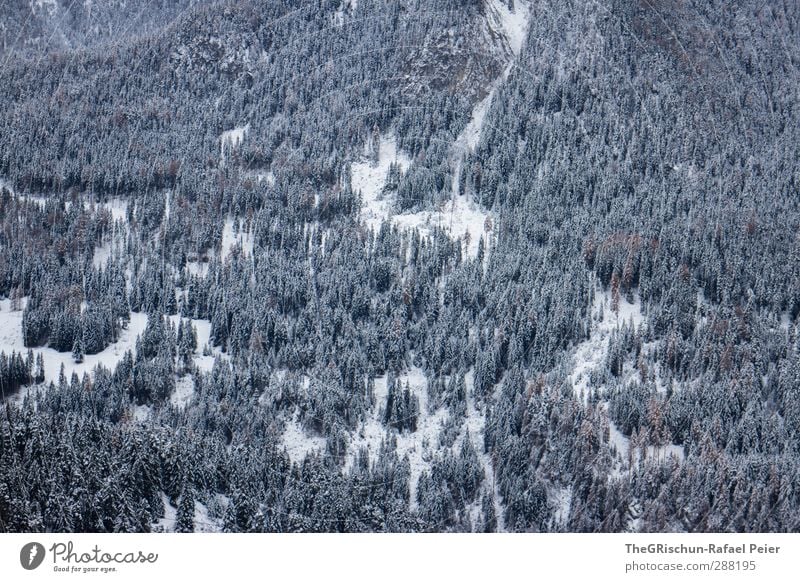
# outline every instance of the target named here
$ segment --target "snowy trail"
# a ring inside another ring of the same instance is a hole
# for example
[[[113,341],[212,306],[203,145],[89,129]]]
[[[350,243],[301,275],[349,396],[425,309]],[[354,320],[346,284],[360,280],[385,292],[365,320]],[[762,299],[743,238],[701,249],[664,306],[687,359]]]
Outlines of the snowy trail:
[[[464,196],[459,187],[464,157],[473,151],[479,144],[486,118],[498,90],[507,79],[521,50],[528,29],[530,14],[528,5],[520,0],[514,0],[514,12],[499,0],[490,0],[487,4],[487,15],[490,27],[504,36],[508,44],[508,62],[502,74],[491,82],[488,93],[473,109],[469,122],[455,140],[450,153],[450,165],[452,169],[451,199],[447,213],[447,228],[456,235],[454,229],[457,225],[466,224],[471,236],[468,251],[469,256],[476,256],[480,233],[486,230],[487,220],[490,215]]]
[[[436,210],[425,210],[413,213],[392,214],[393,201],[381,196],[390,165],[394,160],[403,172],[411,165],[411,159],[397,148],[395,137],[391,134],[380,138],[380,151],[377,163],[366,161],[355,162],[351,165],[352,183],[354,190],[362,192],[363,200],[362,219],[367,226],[377,230],[382,222],[388,220],[405,229],[418,229],[423,235],[430,235],[434,226],[441,228],[453,239],[462,238],[466,241],[465,250],[467,256],[474,258],[477,254],[481,237],[491,229],[490,214],[458,191],[464,156],[474,149],[479,143],[486,117],[497,91],[507,79],[521,50],[529,26],[530,12],[527,2],[514,0],[512,11],[500,0],[489,0],[486,5],[487,11],[487,33],[499,34],[505,41],[503,47],[507,64],[502,74],[489,83],[487,96],[474,107],[467,125],[457,137],[451,147],[448,162],[452,173],[451,198]]]

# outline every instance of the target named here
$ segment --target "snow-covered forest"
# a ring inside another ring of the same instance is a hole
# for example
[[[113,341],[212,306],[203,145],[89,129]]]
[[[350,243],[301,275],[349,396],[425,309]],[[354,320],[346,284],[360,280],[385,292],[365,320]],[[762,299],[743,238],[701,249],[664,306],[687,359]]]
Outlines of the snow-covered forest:
[[[389,532],[718,532],[800,531],[800,4],[781,0],[313,0],[6,0],[0,14],[0,532]]]

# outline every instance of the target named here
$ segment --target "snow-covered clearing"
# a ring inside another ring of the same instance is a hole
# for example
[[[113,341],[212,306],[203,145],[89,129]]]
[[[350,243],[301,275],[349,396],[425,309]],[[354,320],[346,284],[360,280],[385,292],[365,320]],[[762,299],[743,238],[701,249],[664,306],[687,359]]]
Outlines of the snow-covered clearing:
[[[468,257],[476,257],[482,235],[488,252],[491,239],[491,225],[490,214],[458,191],[464,156],[476,147],[479,142],[486,116],[497,90],[507,78],[516,57],[520,51],[527,33],[530,13],[527,3],[514,0],[512,11],[500,0],[489,0],[487,7],[487,24],[493,32],[502,36],[506,40],[508,65],[501,76],[490,83],[487,96],[475,106],[469,122],[453,143],[449,157],[452,173],[451,198],[435,210],[426,210],[414,213],[393,214],[393,201],[382,196],[390,164],[396,161],[404,173],[410,163],[409,157],[397,149],[395,137],[391,135],[381,137],[378,162],[362,161],[351,164],[352,185],[355,191],[362,191],[363,203],[361,218],[368,228],[378,230],[382,222],[389,221],[404,229],[418,229],[424,235],[429,236],[435,227],[441,228],[453,239],[465,240],[465,251]]]
[[[631,451],[631,439],[623,434],[616,426],[613,422],[609,421],[609,442],[617,451],[621,459],[626,462],[630,459],[632,464],[649,459],[655,459],[661,461],[665,460],[671,456],[675,456],[679,460],[684,460],[684,450],[682,446],[673,444],[666,444],[662,446],[657,446],[649,445],[644,449],[645,453],[642,459],[643,448],[637,448]]]
[[[135,353],[136,341],[143,332],[147,324],[147,313],[130,313],[130,321],[125,329],[121,330],[118,341],[110,345],[98,354],[84,356],[84,361],[78,364],[74,361],[70,352],[60,352],[48,347],[31,348],[35,357],[41,353],[44,360],[45,382],[57,382],[63,364],[66,377],[69,381],[74,371],[80,378],[85,373],[91,373],[99,364],[112,371],[128,350]],[[9,354],[13,351],[26,355],[28,351],[23,342],[22,329],[22,317],[26,299],[22,299],[13,311],[11,299],[0,300],[0,350]],[[215,355],[203,356],[201,351],[209,344],[210,332],[210,322],[206,320],[192,320],[198,335],[198,351],[193,359],[200,370],[211,370]],[[179,382],[180,393],[173,397],[184,403],[191,395],[187,386],[182,387]],[[25,395],[39,387],[29,387],[21,389],[11,399],[21,403]],[[172,315],[169,320],[174,324],[181,318]],[[138,411],[138,415],[142,416],[145,411]]]
[[[235,149],[239,147],[250,128],[250,124],[249,123],[243,126],[239,126],[222,132],[220,136],[220,157],[221,165],[225,164],[226,160]]]
[[[113,221],[120,221],[127,224],[127,216],[128,204],[126,200],[119,198],[113,198],[105,202],[98,203],[97,207],[106,209],[111,214]]]
[[[194,524],[194,531],[201,533],[217,533],[221,532],[223,528],[222,521],[211,517],[208,507],[199,501],[195,501]]]
[[[170,397],[170,402],[178,408],[185,408],[190,401],[194,393],[195,386],[193,377],[190,374],[177,379],[175,390]]]
[[[216,533],[221,532],[223,527],[222,520],[211,516],[211,512],[207,506],[199,501],[195,500],[194,505],[194,516],[193,523],[195,532],[206,533]],[[174,532],[177,525],[177,508],[172,506],[167,495],[162,492],[161,499],[164,509],[164,516],[158,520],[153,524],[154,528],[162,532]],[[212,497],[211,503],[224,508],[228,502],[227,497],[217,494],[216,499]]]
[[[80,377],[85,373],[90,373],[98,364],[112,370],[122,358],[127,350],[135,351],[136,340],[146,327],[147,314],[132,313],[130,321],[126,329],[121,330],[118,341],[110,345],[100,353],[92,355],[85,355],[83,363],[75,363],[70,352],[59,352],[47,347],[31,349],[36,357],[40,352],[44,358],[45,378],[46,382],[58,380],[62,363],[68,380],[74,371]],[[12,311],[10,300],[1,300],[0,305],[0,351],[10,352],[15,351],[25,355],[29,349],[24,346],[22,332],[22,318],[25,300],[21,302],[18,309]]]
[[[326,439],[323,437],[311,435],[305,431],[298,419],[298,415],[299,411],[295,411],[293,418],[285,423],[285,428],[282,439],[283,444],[292,462],[300,464],[306,456],[312,452],[316,451],[321,453],[325,451],[326,443]]]
[[[395,135],[389,134],[380,136],[377,160],[362,160],[351,164],[351,182],[353,190],[362,194],[362,208],[361,217],[367,227],[377,231],[383,221],[390,220],[393,213],[393,201],[384,197],[383,192],[390,166],[394,163],[400,167],[401,172],[405,172],[412,162],[407,154],[398,149]]]
[[[513,10],[509,8],[504,0],[487,0],[487,15],[491,28],[497,32],[501,32],[504,37],[513,56],[517,56],[520,52],[527,34],[530,18],[530,9],[527,2],[520,0],[512,0]]]
[[[255,180],[259,183],[264,182],[271,186],[275,184],[276,179],[275,174],[271,171],[266,171],[260,170],[258,171],[248,171],[244,173],[245,178]]]
[[[187,261],[186,267],[189,274],[199,277],[204,278],[208,275],[209,269],[209,261]]]
[[[254,243],[253,233],[242,230],[237,231],[234,227],[234,219],[230,217],[225,220],[222,234],[221,249],[221,257],[223,260],[229,256],[235,245],[239,246],[244,256],[252,256]]]
[[[152,408],[148,405],[133,405],[132,408],[132,413],[133,419],[137,422],[145,422],[150,416],[152,412]]]
[[[124,257],[126,250],[127,227],[120,222],[115,222],[112,231],[108,239],[95,248],[93,256],[93,265],[96,269],[105,268],[108,260],[112,257]]]
[[[376,231],[385,220],[403,229],[418,229],[424,236],[430,236],[435,226],[443,229],[453,239],[461,238],[469,241],[464,251],[473,258],[477,253],[480,239],[486,232],[488,214],[464,196],[455,196],[436,210],[424,210],[419,212],[398,214],[394,213],[394,200],[382,194],[391,163],[396,163],[402,172],[406,171],[411,163],[410,158],[397,148],[395,137],[390,134],[380,138],[379,156],[377,162],[368,160],[356,162],[351,165],[352,186],[354,190],[362,192],[362,204],[361,219],[367,227]]]
[[[192,319],[191,322],[196,331],[197,339],[197,349],[193,358],[194,363],[200,371],[207,372],[211,372],[215,360],[218,356],[226,358],[229,357],[221,351],[221,349],[216,347],[212,348],[210,339],[211,323],[209,320],[199,319]],[[173,315],[168,317],[172,325],[176,327],[181,320],[181,316]]]
[[[37,10],[44,10],[50,15],[52,15],[59,9],[57,0],[31,0],[30,5],[32,11],[34,12]]]
[[[620,296],[617,311],[612,310],[612,292],[597,289],[591,311],[592,330],[589,338],[577,346],[573,358],[573,370],[568,379],[572,385],[578,398],[585,403],[592,385],[591,374],[605,365],[612,333],[624,324],[631,325],[638,329],[647,324],[638,294],[634,295],[633,303],[628,302],[624,296]],[[609,442],[616,450],[620,461],[627,467],[629,458],[634,464],[639,460],[642,451],[638,449],[630,453],[631,439],[623,434],[609,418]],[[682,460],[684,455],[682,446],[671,444],[657,447],[651,445],[646,447],[645,457],[651,459],[664,460],[673,455]],[[660,386],[656,369],[656,386]],[[649,349],[654,346],[644,345],[643,349]],[[634,375],[630,369],[627,374]]]
[[[396,215],[393,221],[402,228],[418,228],[421,234],[430,236],[434,227],[440,228],[446,232],[450,238],[454,240],[459,238],[465,242],[464,250],[466,255],[473,258],[477,255],[481,237],[484,237],[484,242],[488,251],[489,235],[491,228],[491,221],[487,222],[489,214],[464,196],[456,196],[443,204],[439,211],[423,211],[415,213]]]

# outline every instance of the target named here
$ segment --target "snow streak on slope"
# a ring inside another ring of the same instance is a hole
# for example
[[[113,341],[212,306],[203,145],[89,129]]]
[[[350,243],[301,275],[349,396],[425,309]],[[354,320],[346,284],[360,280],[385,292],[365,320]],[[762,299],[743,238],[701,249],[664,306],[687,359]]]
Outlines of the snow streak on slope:
[[[508,63],[502,75],[493,81],[488,88],[488,95],[475,106],[468,124],[455,140],[449,156],[452,172],[451,199],[435,210],[426,210],[414,213],[392,214],[393,201],[382,197],[381,193],[385,183],[390,163],[395,160],[404,172],[410,164],[409,158],[397,150],[395,136],[381,137],[378,163],[358,162],[351,165],[352,187],[363,194],[362,220],[369,227],[377,231],[383,221],[390,221],[402,228],[417,229],[424,235],[430,235],[434,227],[444,229],[451,238],[465,240],[465,254],[470,257],[476,257],[482,235],[488,248],[490,240],[491,221],[488,213],[461,193],[458,188],[463,157],[477,146],[487,113],[497,90],[507,78],[516,57],[520,51],[527,33],[530,14],[527,4],[519,0],[514,0],[512,11],[500,0],[490,0],[487,4],[487,25],[491,32],[502,37],[506,48]]]
[[[504,515],[500,501],[500,494],[494,489],[495,478],[493,466],[489,454],[484,452],[484,435],[486,422],[485,413],[477,408],[474,393],[474,367],[465,376],[467,407],[467,415],[465,423],[465,437],[468,429],[472,445],[480,459],[483,467],[486,481],[484,487],[492,493],[497,523],[497,532],[505,532]],[[476,506],[480,504],[480,498],[475,502]]]
[[[460,192],[459,186],[464,157],[478,146],[486,117],[498,89],[508,77],[527,34],[530,13],[527,5],[519,0],[514,0],[514,9],[513,13],[501,0],[490,0],[487,5],[487,13],[488,23],[491,29],[505,38],[510,53],[508,63],[502,75],[491,83],[488,93],[474,108],[469,122],[456,139],[450,151],[450,164],[452,168],[451,199],[445,210],[445,226],[451,232],[451,236],[460,236],[464,234],[463,227],[470,232],[470,241],[467,251],[469,256],[476,256],[480,236],[486,231],[486,247],[492,238],[488,236],[490,228],[489,213],[484,211]]]
[[[512,1],[513,10],[510,10],[503,0],[487,0],[487,14],[490,25],[495,32],[501,32],[505,38],[512,55],[517,56],[520,52],[526,37],[530,16],[530,10],[527,2],[516,0]]]
[[[326,445],[326,439],[322,437],[309,435],[304,429],[299,421],[298,417],[299,411],[296,411],[292,419],[286,422],[283,437],[283,444],[292,462],[300,464],[306,456],[312,452],[316,451],[320,453],[324,452]]]
[[[591,312],[593,327],[589,339],[579,344],[573,357],[574,369],[568,379],[579,399],[586,404],[590,388],[595,387],[591,380],[592,373],[601,369],[605,364],[613,331],[620,329],[623,323],[638,329],[646,325],[646,320],[642,312],[640,298],[635,294],[633,303],[629,303],[624,297],[620,297],[617,313],[611,309],[612,301],[611,292],[597,289]],[[629,457],[634,464],[640,460],[641,451],[637,450],[630,454],[631,439],[623,434],[609,418],[609,442],[617,451],[619,460],[626,466]],[[671,444],[657,447],[648,445],[645,450],[646,457],[663,460],[671,456],[683,459],[684,455],[682,446]],[[602,404],[607,410],[607,403]]]

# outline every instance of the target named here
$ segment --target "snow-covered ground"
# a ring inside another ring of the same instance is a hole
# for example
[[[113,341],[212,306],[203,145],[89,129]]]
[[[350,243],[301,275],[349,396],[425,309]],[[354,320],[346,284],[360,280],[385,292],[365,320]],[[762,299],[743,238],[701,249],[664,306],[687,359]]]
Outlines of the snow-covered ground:
[[[416,492],[419,477],[424,470],[429,469],[438,435],[446,419],[447,411],[442,408],[430,413],[427,390],[427,381],[422,370],[417,367],[413,367],[397,378],[398,386],[403,387],[408,383],[410,390],[419,398],[419,415],[417,421],[417,430],[413,432],[399,432],[393,429],[387,429],[381,420],[381,415],[388,393],[386,376],[375,378],[375,404],[372,415],[361,428],[353,433],[348,448],[348,456],[345,466],[345,472],[353,467],[359,450],[364,446],[368,451],[371,462],[375,460],[383,442],[392,436],[396,437],[398,459],[408,456],[410,465],[409,487],[412,511],[417,507]]]
[[[197,337],[197,350],[193,358],[194,363],[200,371],[211,372],[215,360],[217,356],[228,358],[227,354],[223,354],[219,348],[212,348],[210,340],[211,321],[202,319],[192,319],[191,322],[195,329]],[[173,315],[168,317],[173,326],[177,326],[181,319],[179,315]],[[208,351],[210,355],[203,355]]]
[[[362,160],[351,164],[351,182],[353,190],[361,192],[363,205],[361,214],[361,218],[368,227],[377,231],[383,221],[391,219],[392,214],[393,200],[384,197],[382,193],[391,164],[396,163],[404,173],[411,164],[410,158],[398,148],[395,135],[389,134],[380,137],[378,160]]]
[[[254,243],[253,234],[243,230],[235,231],[234,226],[234,219],[229,217],[225,221],[223,229],[221,247],[221,257],[223,260],[230,255],[231,251],[235,245],[240,246],[243,256],[252,256]]]
[[[612,300],[611,292],[597,289],[591,312],[592,329],[589,338],[577,346],[573,358],[573,370],[568,379],[580,400],[586,403],[591,386],[590,381],[592,372],[599,369],[605,364],[612,332],[619,329],[623,324],[633,325],[637,329],[647,324],[638,294],[634,295],[634,303],[629,303],[624,296],[620,296],[617,312],[611,310]],[[625,436],[609,418],[609,442],[617,451],[620,462],[626,466],[629,458],[636,464],[642,451],[635,451],[630,455],[630,438]],[[659,447],[647,446],[646,457],[663,460],[673,455],[682,460],[684,455],[682,446],[667,444]],[[642,349],[653,349],[652,345],[645,344]],[[660,386],[658,380],[655,385]],[[656,381],[658,377],[656,369]]]
[[[452,145],[449,158],[452,172],[451,199],[437,209],[412,213],[392,214],[393,200],[381,197],[390,165],[393,161],[399,164],[403,173],[411,163],[407,155],[397,149],[396,140],[393,135],[381,136],[378,162],[360,161],[351,165],[352,183],[354,190],[363,192],[362,220],[370,228],[377,230],[383,221],[390,221],[405,229],[418,229],[424,235],[430,235],[434,227],[443,228],[452,239],[465,240],[465,254],[470,257],[476,257],[481,236],[488,252],[490,246],[492,222],[489,213],[461,194],[458,187],[463,157],[478,145],[486,117],[497,90],[507,78],[520,51],[527,33],[530,16],[528,4],[520,0],[514,0],[512,11],[500,0],[488,0],[487,20],[490,28],[504,37],[508,48],[507,65],[502,75],[489,84],[487,96],[475,106],[469,122]]]
[[[465,249],[467,255],[473,257],[477,254],[480,238],[486,235],[487,226],[491,227],[491,222],[487,222],[488,213],[482,210],[465,196],[455,196],[436,210],[426,210],[418,212],[397,214],[393,212],[394,200],[390,197],[382,195],[391,163],[397,163],[403,173],[407,170],[411,162],[410,158],[397,148],[396,140],[392,134],[380,137],[379,157],[377,162],[367,160],[356,162],[351,165],[352,184],[353,190],[361,192],[363,204],[361,214],[361,219],[367,227],[377,231],[383,221],[388,221],[403,229],[418,229],[422,235],[430,236],[435,226],[443,229],[454,239],[468,240]],[[462,139],[463,143],[473,143],[469,140]],[[469,128],[470,132],[478,131],[473,128]],[[460,167],[460,157],[457,162]]]
[[[339,27],[343,26],[345,18],[345,14],[351,14],[356,9],[357,5],[357,0],[343,0],[340,5],[340,6],[333,15],[332,19],[334,24]]]
[[[465,242],[464,251],[467,256],[474,258],[477,254],[481,237],[484,237],[487,250],[489,239],[487,228],[491,229],[491,221],[487,222],[489,214],[464,196],[456,196],[445,202],[439,210],[394,215],[393,220],[400,228],[419,229],[421,234],[430,236],[434,227],[442,228],[453,240],[460,239]]]
[[[83,363],[75,363],[70,352],[59,352],[47,347],[32,348],[35,358],[39,353],[44,357],[45,382],[57,382],[63,364],[66,379],[70,379],[73,372],[82,377],[84,373],[91,373],[99,364],[112,371],[128,350],[135,352],[136,340],[146,327],[148,315],[143,313],[131,313],[130,320],[126,329],[121,330],[118,341],[110,345],[100,353],[92,355],[85,355]],[[12,310],[11,300],[7,299],[0,301],[0,350],[10,354],[13,350],[26,356],[28,349],[24,346],[22,332],[22,316],[26,301],[22,299],[16,309]],[[210,370],[213,365],[215,354],[208,356],[201,355],[204,347],[209,344],[210,332],[210,322],[206,320],[192,320],[198,335],[198,349],[194,361],[201,370]],[[179,386],[180,393],[173,397],[184,403],[191,395],[187,386]],[[28,387],[21,390],[12,398],[16,401],[21,401],[27,393],[36,388]],[[171,316],[170,321],[174,324],[179,320],[179,316]],[[146,411],[137,411],[140,417]]]
[[[220,519],[211,518],[208,507],[199,501],[195,501],[194,526],[194,531],[201,533],[217,533],[222,531],[223,526]]]
[[[127,228],[119,225],[123,224],[115,222],[108,240],[105,241],[95,249],[93,257],[93,265],[96,269],[105,268],[108,260],[111,256],[122,257],[125,253]]]
[[[502,33],[508,43],[508,47],[514,56],[519,54],[524,43],[530,21],[530,9],[527,2],[520,0],[512,0],[513,9],[509,9],[504,0],[487,0],[487,15],[490,25],[494,30]]]
[[[169,499],[162,491],[161,496],[162,503],[164,507],[165,513],[164,517],[160,518],[154,525],[158,526],[165,532],[172,532],[174,531],[177,518],[177,509],[170,504]]]
[[[177,379],[175,390],[170,398],[170,402],[175,406],[179,408],[185,408],[190,401],[194,393],[195,386],[193,377],[190,374]]]
[[[638,329],[645,321],[641,308],[641,301],[636,294],[633,303],[629,303],[624,297],[620,297],[618,310],[614,312],[611,308],[612,301],[611,292],[597,289],[591,312],[592,329],[589,338],[577,346],[573,359],[574,363],[573,371],[569,379],[577,395],[585,401],[588,395],[591,372],[603,365],[608,351],[610,338],[613,331],[621,327],[624,323],[633,324]]]
[[[110,212],[114,221],[121,221],[127,224],[127,216],[128,204],[126,200],[119,198],[113,198],[106,202],[99,203],[98,206],[104,208]]]
[[[58,352],[50,348],[33,348],[34,356],[42,353],[44,360],[46,381],[57,381],[62,363],[68,380],[73,372],[81,376],[86,372],[91,372],[99,363],[112,370],[121,359],[127,350],[135,351],[135,343],[137,338],[143,331],[147,322],[147,314],[132,313],[127,329],[123,329],[117,342],[108,346],[104,351],[94,355],[86,355],[83,362],[79,364],[75,363],[70,352]],[[11,300],[1,300],[0,305],[0,350],[9,353],[13,351],[27,355],[28,348],[24,347],[22,332],[22,318],[25,299],[21,303],[18,310],[11,311]]]
[[[199,501],[195,500],[194,507],[194,531],[202,533],[217,533],[222,531],[223,527],[222,520],[217,518],[212,517],[208,507]],[[161,496],[161,500],[164,507],[164,516],[158,520],[153,524],[157,529],[163,532],[174,532],[177,524],[177,509],[171,505],[167,496],[162,491]],[[223,495],[216,495],[217,499],[212,499],[213,502],[223,507],[226,506],[229,500]]]
[[[265,182],[269,185],[274,185],[276,180],[275,174],[271,171],[258,170],[258,171],[251,170],[244,173],[244,177],[249,179],[254,180],[259,183]]]
[[[621,459],[626,462],[630,456],[631,463],[635,464],[640,461],[642,450],[639,449],[630,450],[631,444],[631,439],[623,434],[616,426],[613,422],[609,421],[609,443],[613,445],[616,449]],[[661,446],[648,445],[646,448],[645,459],[649,459],[664,460],[671,456],[675,456],[679,460],[684,460],[684,450],[682,446],[673,444],[666,444]]]
[[[474,369],[470,369],[465,375],[465,380],[467,404],[467,411],[463,437],[468,429],[473,448],[477,453],[483,467],[486,481],[484,487],[492,491],[497,523],[497,532],[505,532],[504,513],[500,501],[500,495],[494,488],[495,477],[490,455],[484,452],[484,436],[486,421],[485,414],[476,405],[474,394]],[[478,498],[476,505],[481,503]]]
[[[326,438],[309,434],[302,426],[298,419],[298,411],[296,411],[292,419],[286,422],[284,432],[282,438],[282,442],[290,458],[293,463],[301,463],[306,456],[312,452],[316,451],[321,453],[324,452],[326,445]]]
[[[551,495],[552,503],[555,509],[554,516],[556,524],[563,525],[567,522],[571,508],[572,500],[572,487],[568,486],[554,490]]]
[[[147,405],[133,405],[131,408],[134,421],[139,422],[145,422],[150,416],[152,412],[151,406]]]
[[[243,126],[239,126],[223,132],[220,136],[220,157],[221,165],[225,164],[227,158],[233,150],[239,147],[250,128],[250,124],[249,123]]]

